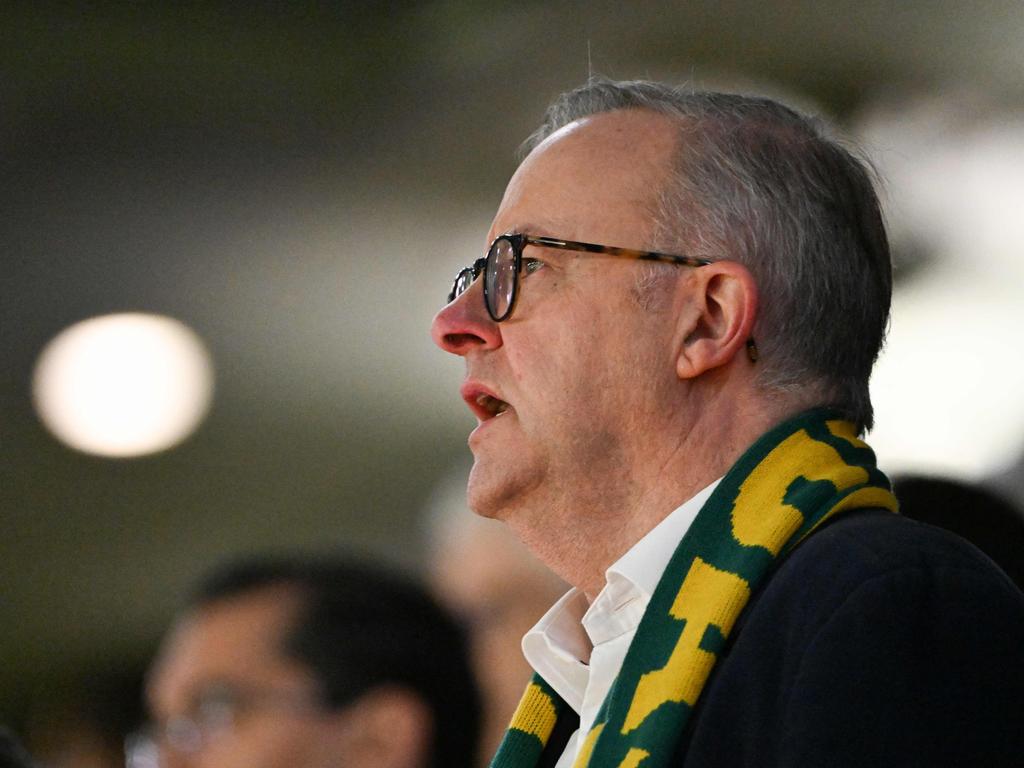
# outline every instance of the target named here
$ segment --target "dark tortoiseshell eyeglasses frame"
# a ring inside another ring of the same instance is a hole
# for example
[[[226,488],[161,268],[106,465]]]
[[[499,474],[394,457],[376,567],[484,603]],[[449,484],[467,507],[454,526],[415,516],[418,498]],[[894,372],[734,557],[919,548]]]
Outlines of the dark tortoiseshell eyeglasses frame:
[[[499,236],[491,243],[486,256],[478,259],[470,266],[460,270],[455,279],[447,300],[449,304],[470,287],[486,268],[489,261],[495,261],[499,243],[504,240],[512,247],[514,263],[512,292],[508,308],[500,316],[494,309],[494,302],[488,292],[486,275],[483,283],[484,303],[489,315],[494,322],[501,322],[509,317],[514,309],[519,291],[519,276],[523,268],[523,250],[529,245],[633,259],[664,262],[691,267],[698,267],[711,264],[713,260],[653,251],[647,251],[548,237],[511,233]]]

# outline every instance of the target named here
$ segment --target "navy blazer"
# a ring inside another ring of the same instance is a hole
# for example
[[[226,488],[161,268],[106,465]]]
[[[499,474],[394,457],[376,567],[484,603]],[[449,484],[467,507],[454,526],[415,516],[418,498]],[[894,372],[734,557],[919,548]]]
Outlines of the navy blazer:
[[[716,665],[681,740],[679,765],[699,768],[754,766],[832,766],[1024,766],[1024,594],[978,549],[949,532],[882,511],[864,511],[841,516],[795,549],[748,605],[724,655]]]
[[[870,766],[1024,766],[1024,595],[984,554],[952,533],[879,510],[840,515],[796,548],[753,596],[740,617],[680,739],[674,764],[691,768],[838,768]],[[554,766],[576,724],[566,722],[551,739],[540,764]]]

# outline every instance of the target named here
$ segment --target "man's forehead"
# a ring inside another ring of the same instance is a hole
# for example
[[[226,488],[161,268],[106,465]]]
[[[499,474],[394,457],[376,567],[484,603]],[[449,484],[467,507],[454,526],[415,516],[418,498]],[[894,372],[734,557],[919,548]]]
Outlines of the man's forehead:
[[[164,698],[178,698],[189,693],[201,682],[235,676],[246,676],[254,671],[271,673],[279,667],[290,667],[293,663],[284,657],[281,645],[283,635],[293,619],[296,608],[293,594],[282,590],[267,591],[259,593],[221,600],[197,608],[184,615],[174,626],[161,650],[146,690],[151,701]]]
[[[617,217],[629,217],[649,210],[656,192],[669,172],[678,134],[669,118],[646,110],[622,110],[580,118],[559,129],[533,149],[510,180],[490,234],[491,238],[506,231],[527,231],[527,226],[538,225],[531,233],[563,237],[596,237],[587,226],[592,219],[611,223]],[[568,223],[586,227],[581,231],[565,230]]]

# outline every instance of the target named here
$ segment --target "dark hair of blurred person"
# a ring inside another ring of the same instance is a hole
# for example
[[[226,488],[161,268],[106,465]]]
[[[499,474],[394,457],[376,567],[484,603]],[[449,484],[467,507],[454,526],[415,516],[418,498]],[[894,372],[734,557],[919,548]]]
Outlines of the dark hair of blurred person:
[[[370,566],[330,560],[251,559],[234,563],[212,574],[202,584],[168,636],[150,674],[146,695],[154,721],[148,740],[137,741],[130,753],[137,768],[150,764],[202,768],[333,768],[370,765],[382,768],[455,768],[472,765],[478,734],[478,698],[460,628],[422,589],[402,578]]]
[[[20,743],[7,728],[0,726],[0,768],[33,768],[35,764],[27,752]]]
[[[975,545],[1008,574],[1018,587],[1024,590],[1024,514],[1007,499],[979,485],[940,477],[908,474],[894,478],[894,489],[900,504],[900,511],[906,517],[933,525],[953,532]]]

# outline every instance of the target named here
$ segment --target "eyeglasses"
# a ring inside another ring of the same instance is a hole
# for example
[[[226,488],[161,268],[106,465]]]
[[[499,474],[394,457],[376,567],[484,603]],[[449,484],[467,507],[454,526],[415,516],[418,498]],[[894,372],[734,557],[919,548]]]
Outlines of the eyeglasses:
[[[190,714],[173,717],[162,723],[152,723],[127,737],[125,747],[127,768],[159,768],[163,764],[160,758],[161,747],[165,747],[181,754],[191,755],[197,753],[213,738],[232,729],[243,714],[262,709],[282,710],[301,714],[318,712],[325,707],[320,697],[308,693],[242,686],[218,682],[204,689],[195,697]]]
[[[523,234],[512,233],[499,236],[492,242],[485,257],[476,260],[472,265],[461,270],[456,276],[447,300],[449,304],[469,288],[480,274],[484,273],[483,293],[485,306],[493,321],[500,322],[508,318],[514,308],[518,292],[520,274],[524,267],[523,250],[527,245],[531,245],[641,260],[666,262],[691,267],[705,266],[713,262],[708,259],[640,250],[546,237],[537,237]]]

